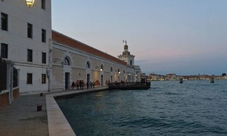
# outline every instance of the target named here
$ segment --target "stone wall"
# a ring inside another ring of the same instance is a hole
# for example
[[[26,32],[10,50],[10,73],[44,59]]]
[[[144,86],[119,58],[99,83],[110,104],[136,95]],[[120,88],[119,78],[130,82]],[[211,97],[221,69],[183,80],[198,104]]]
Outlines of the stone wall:
[[[5,108],[8,104],[9,106],[9,93],[7,92],[8,93],[0,94],[0,111],[2,111],[4,107]],[[15,89],[13,91],[13,95],[14,101],[19,95],[19,88]]]
[[[0,111],[2,111],[4,107],[6,107],[9,103],[9,93],[3,93],[5,94],[1,94],[0,97]]]
[[[15,89],[13,91],[13,98],[15,99],[19,96],[20,92],[19,93],[19,88]]]

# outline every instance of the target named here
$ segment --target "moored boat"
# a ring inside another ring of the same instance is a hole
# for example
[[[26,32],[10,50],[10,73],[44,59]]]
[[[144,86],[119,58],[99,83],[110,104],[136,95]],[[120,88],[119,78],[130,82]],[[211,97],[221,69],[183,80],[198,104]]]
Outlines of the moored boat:
[[[214,83],[214,78],[212,77],[211,76],[210,83]]]
[[[146,90],[150,88],[150,82],[122,82],[118,83],[109,83],[109,85],[108,85],[110,90],[114,89],[127,90]]]
[[[181,77],[179,82],[182,83],[183,83],[183,77],[182,79]]]

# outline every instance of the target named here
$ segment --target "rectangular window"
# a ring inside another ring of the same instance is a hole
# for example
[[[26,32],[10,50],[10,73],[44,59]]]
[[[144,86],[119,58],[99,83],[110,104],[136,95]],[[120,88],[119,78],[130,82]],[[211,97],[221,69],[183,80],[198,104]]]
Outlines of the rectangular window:
[[[41,0],[41,8],[45,10],[46,9],[46,5],[45,0]]]
[[[27,73],[27,84],[32,84],[32,73]]]
[[[28,62],[32,62],[33,60],[33,54],[32,50],[28,49],[27,52],[27,60]]]
[[[7,31],[8,31],[8,15],[3,13],[1,13],[1,29]]]
[[[42,42],[46,42],[46,30],[42,29]]]
[[[1,43],[1,57],[4,58],[8,58],[8,45],[3,43]]]
[[[45,84],[46,82],[46,74],[42,74],[42,84]]]
[[[33,28],[32,24],[29,24],[28,22],[27,27],[27,36],[28,38],[32,38],[32,28],[33,30],[32,26]]]
[[[46,64],[46,53],[42,52],[42,63]]]

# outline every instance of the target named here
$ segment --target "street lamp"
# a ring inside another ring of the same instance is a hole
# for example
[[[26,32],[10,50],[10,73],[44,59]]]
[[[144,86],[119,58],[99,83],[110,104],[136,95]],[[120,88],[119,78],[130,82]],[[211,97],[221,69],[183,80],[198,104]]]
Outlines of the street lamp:
[[[25,0],[26,5],[29,9],[30,8],[34,5],[35,0]]]
[[[103,65],[100,66],[100,71],[103,71]]]
[[[118,74],[120,74],[120,70],[118,68]]]

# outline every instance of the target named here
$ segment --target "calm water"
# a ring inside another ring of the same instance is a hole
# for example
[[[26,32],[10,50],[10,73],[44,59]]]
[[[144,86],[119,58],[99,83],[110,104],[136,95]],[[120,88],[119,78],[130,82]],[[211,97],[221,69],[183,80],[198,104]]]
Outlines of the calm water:
[[[182,85],[177,81],[168,81],[152,82],[150,90],[133,90],[121,91],[117,90],[78,95],[71,98],[57,99],[58,103],[73,129],[78,136],[118,136],[122,135],[127,136],[151,136],[155,135],[176,136],[193,136],[197,135],[208,136],[227,135],[227,80],[216,80],[214,84],[209,83],[206,79],[206,81],[185,81]]]

